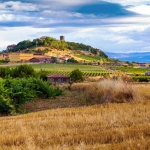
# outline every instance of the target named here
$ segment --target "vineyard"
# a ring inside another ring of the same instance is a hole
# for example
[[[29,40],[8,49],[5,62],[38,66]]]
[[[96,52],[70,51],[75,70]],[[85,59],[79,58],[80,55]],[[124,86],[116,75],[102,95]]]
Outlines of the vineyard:
[[[140,68],[126,67],[110,67],[115,70],[119,70],[123,72],[131,73],[136,74],[143,74],[148,71],[150,71],[150,69],[148,68]]]
[[[106,60],[108,59],[100,56],[94,56],[79,54],[81,55],[75,55],[75,56],[83,59],[87,61],[93,62],[103,60],[107,61]]]
[[[110,71],[106,70],[99,66],[86,65],[72,64],[33,64],[32,67],[37,71],[44,70],[49,72],[49,74],[59,74],[70,75],[71,71],[74,69],[80,69],[82,72],[84,76],[96,76],[107,75],[111,73]]]

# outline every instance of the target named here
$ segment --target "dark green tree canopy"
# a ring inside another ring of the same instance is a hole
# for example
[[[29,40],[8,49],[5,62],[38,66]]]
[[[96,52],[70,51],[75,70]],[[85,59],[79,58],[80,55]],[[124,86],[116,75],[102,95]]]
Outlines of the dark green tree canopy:
[[[83,82],[84,78],[83,80],[83,73],[78,69],[73,70],[70,74],[71,82]]]

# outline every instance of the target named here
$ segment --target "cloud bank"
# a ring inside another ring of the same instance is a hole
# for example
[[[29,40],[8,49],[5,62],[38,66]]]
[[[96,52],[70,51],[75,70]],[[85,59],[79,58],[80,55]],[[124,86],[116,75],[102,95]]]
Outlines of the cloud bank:
[[[45,35],[54,37],[58,39],[60,35],[66,36],[66,41],[71,41],[83,43],[93,46],[93,47],[102,49],[103,51],[118,52],[146,51],[150,50],[150,41],[149,37],[150,31],[150,3],[146,0],[141,1],[139,0],[119,0],[76,0],[77,1],[72,0],[68,1],[64,0],[45,0],[41,1],[37,0],[23,0],[19,1],[17,0],[9,1],[1,0],[0,3],[0,50],[4,50],[7,45],[12,44],[16,44],[22,40],[31,39],[37,38]]]

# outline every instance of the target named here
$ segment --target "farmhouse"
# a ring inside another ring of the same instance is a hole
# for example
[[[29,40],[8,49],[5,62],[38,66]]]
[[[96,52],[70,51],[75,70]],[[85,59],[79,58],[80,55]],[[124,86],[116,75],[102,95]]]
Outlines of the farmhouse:
[[[42,57],[36,58],[38,57],[34,57],[30,59],[29,62],[38,63],[51,63],[52,61],[53,60],[49,57]]]
[[[146,76],[150,76],[150,72],[146,72],[145,75]]]
[[[7,60],[8,58],[8,54],[0,54],[0,60]]]
[[[60,83],[58,84],[64,83],[68,83],[70,81],[70,77],[68,76],[63,75],[59,74],[54,74],[47,76],[47,81],[51,82],[52,83]]]

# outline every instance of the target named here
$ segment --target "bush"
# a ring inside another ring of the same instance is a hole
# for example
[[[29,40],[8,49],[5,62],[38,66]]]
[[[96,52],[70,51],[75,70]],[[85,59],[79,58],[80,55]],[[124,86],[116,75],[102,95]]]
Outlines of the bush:
[[[32,66],[28,65],[24,64],[26,65],[21,65],[16,67],[16,68],[13,69],[12,73],[12,77],[18,78],[16,77],[22,78],[35,77],[36,76],[36,72],[34,70]]]
[[[13,111],[13,107],[10,103],[10,100],[9,99],[5,99],[1,94],[0,97],[0,114],[5,115],[3,114],[7,115],[9,114]]]
[[[50,73],[50,71],[44,71],[46,70],[42,71],[44,70],[38,72],[38,74],[39,78],[43,80],[43,81],[47,81],[47,77]]]
[[[31,101],[32,99],[36,97],[45,98],[49,98],[61,95],[63,94],[63,91],[58,88],[59,87],[54,87],[47,82],[42,80],[38,78],[13,78],[9,77],[5,79],[0,79],[0,114],[8,114],[14,111],[18,112],[20,106],[24,105],[27,101]]]
[[[28,79],[22,78],[23,79],[17,78],[13,78],[15,79],[9,78],[7,78],[6,80],[5,78],[4,87],[7,91],[7,95],[12,99],[12,102],[15,107],[16,111],[17,111],[20,106],[26,103],[26,101],[32,100],[36,95],[35,91],[34,91],[29,87],[31,87],[30,84],[31,84]]]
[[[31,90],[35,91],[36,95],[39,97],[43,98],[47,98],[54,97],[55,96],[54,91],[52,87],[49,83],[40,79],[32,78],[30,78],[30,84],[31,82],[30,86],[31,84],[30,89],[33,89]]]
[[[12,112],[13,110],[13,106],[11,104],[11,100],[8,95],[7,90],[5,90],[4,86],[4,82],[3,81],[5,80],[1,79],[0,80],[0,114],[8,114]]]
[[[82,82],[83,80],[83,73],[78,69],[73,70],[70,74],[71,82]]]
[[[5,78],[5,77],[13,75],[12,74],[12,70],[8,67],[0,67],[0,77]]]

